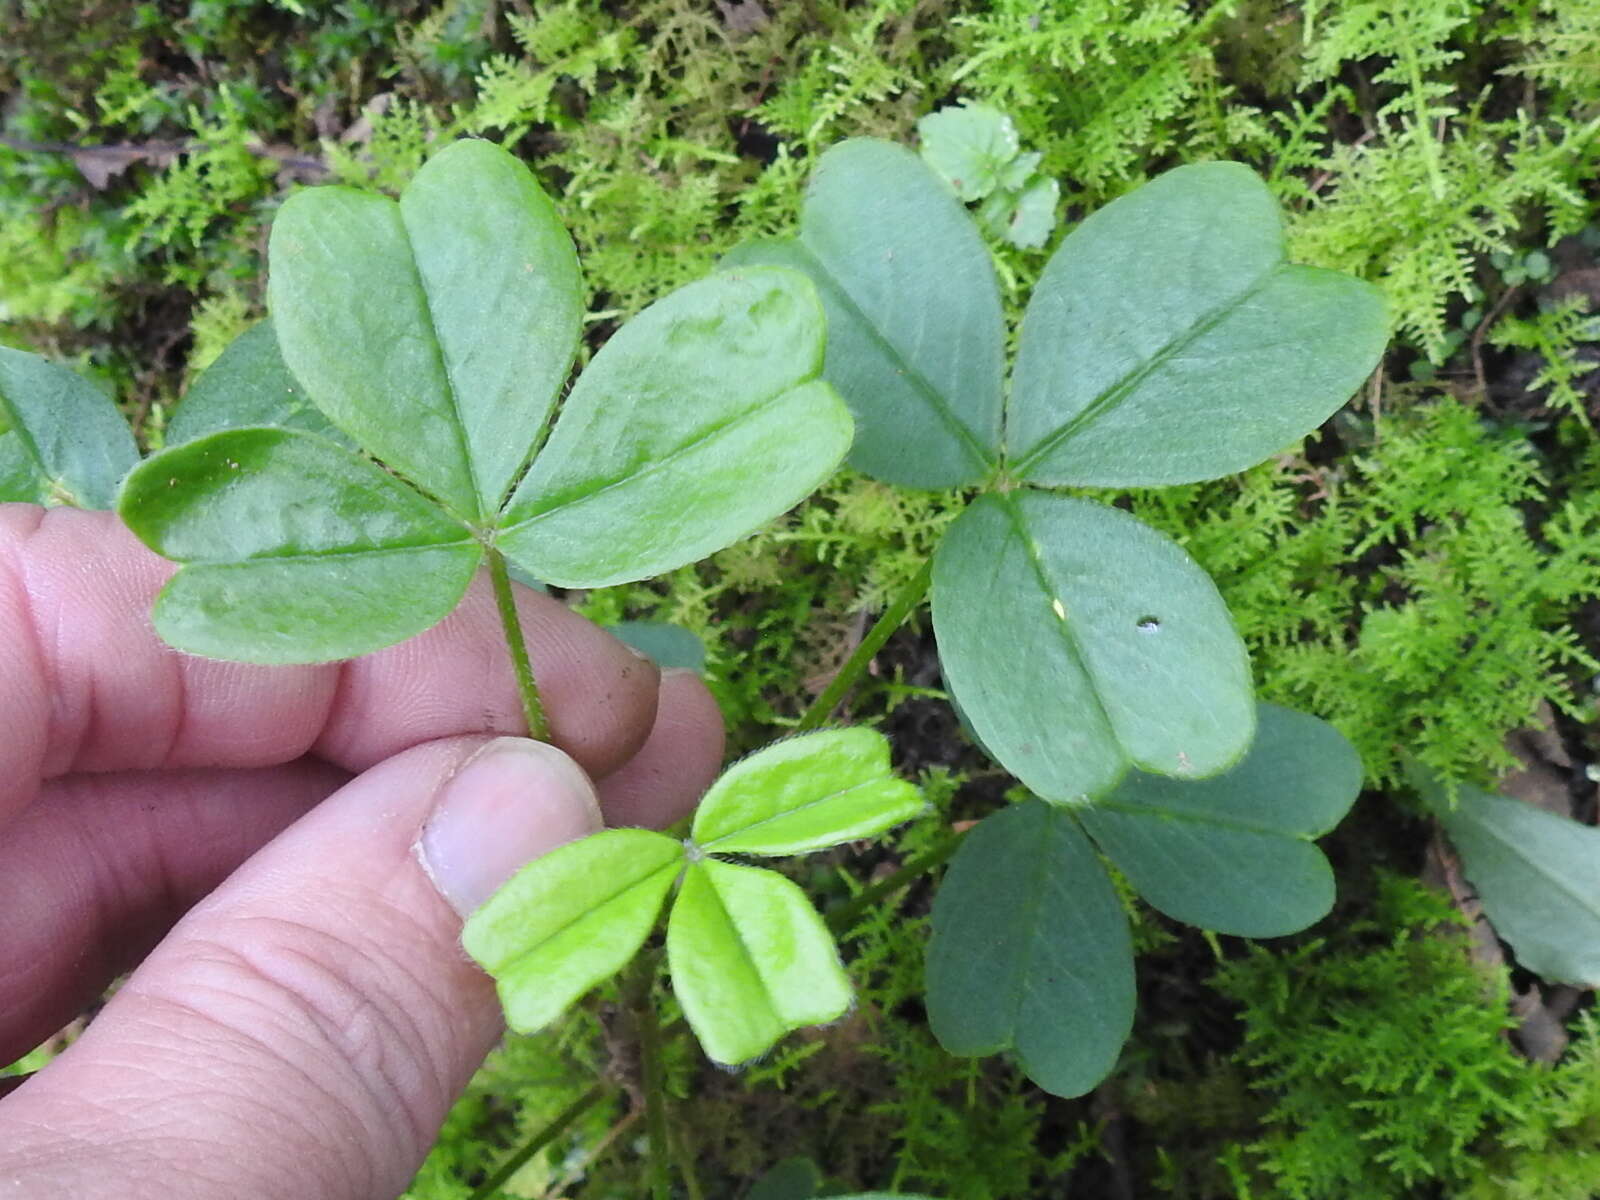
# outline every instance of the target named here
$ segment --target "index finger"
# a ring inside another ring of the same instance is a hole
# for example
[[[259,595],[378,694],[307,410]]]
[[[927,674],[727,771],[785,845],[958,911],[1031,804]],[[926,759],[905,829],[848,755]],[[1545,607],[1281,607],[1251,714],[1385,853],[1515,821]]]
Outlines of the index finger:
[[[165,646],[151,627],[149,606],[174,567],[145,548],[112,514],[0,504],[0,692],[6,735],[0,742],[0,823],[31,801],[41,780],[70,772],[187,767],[253,767],[280,764],[313,753],[354,772],[421,742],[465,733],[522,734],[527,730],[487,580],[476,579],[458,610],[435,628],[382,652],[346,663],[298,667],[263,667],[193,658]],[[553,599],[518,588],[518,610],[540,688],[548,706],[553,741],[598,778],[627,761],[647,737],[654,719],[659,676],[655,666]]]

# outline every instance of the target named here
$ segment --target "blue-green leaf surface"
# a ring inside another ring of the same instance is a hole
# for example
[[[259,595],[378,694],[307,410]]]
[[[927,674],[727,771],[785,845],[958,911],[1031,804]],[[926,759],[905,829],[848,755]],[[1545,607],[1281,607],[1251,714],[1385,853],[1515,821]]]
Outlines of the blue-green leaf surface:
[[[767,263],[803,270],[817,285],[828,314],[827,377],[853,411],[859,426],[850,465],[885,482],[920,488],[953,487],[983,479],[995,462],[999,443],[1004,363],[1004,333],[996,274],[973,220],[952,193],[909,149],[884,141],[852,138],[823,153],[807,190],[798,239],[750,243],[731,254],[729,264]]]
[[[1006,418],[1005,453],[1013,476],[1046,485],[1158,486],[1216,478],[1252,466],[1311,432],[1345,402],[1376,366],[1389,332],[1383,301],[1376,288],[1351,276],[1287,263],[1278,208],[1262,179],[1238,163],[1215,162],[1176,168],[1089,216],[1058,248],[1035,289],[1024,317]]]
[[[1031,1080],[1056,1095],[1073,1096],[1088,1092],[1110,1072],[1131,1029],[1135,998],[1132,948],[1127,920],[1107,875],[1070,813],[1030,799],[990,815],[968,834],[944,878],[932,909],[933,933],[927,956],[927,1007],[931,1028],[946,1050],[963,1056],[1014,1050]]]
[[[822,311],[810,282],[794,271],[754,268],[722,273],[678,290],[639,314],[611,338],[584,371],[565,401],[556,427],[511,501],[498,540],[503,551],[534,577],[564,587],[600,587],[657,575],[703,557],[746,535],[797,503],[831,474],[851,444],[850,414],[820,375],[825,326]]]
[[[253,325],[235,338],[192,384],[165,430],[165,443],[169,448],[213,433],[248,427],[281,427],[315,433],[353,448],[353,443],[322,414],[288,370],[279,349],[270,317]]]
[[[1523,802],[1460,784],[1453,805],[1435,779],[1424,779],[1423,790],[1460,855],[1464,875],[1474,887],[1497,934],[1510,945],[1519,964],[1545,978],[1588,988],[1600,987],[1600,830]]]
[[[138,460],[138,450],[127,424],[111,400],[78,373],[33,354],[0,346],[0,500],[106,510],[114,505],[118,484]]]
[[[1172,541],[1120,510],[1084,500],[1025,489],[980,497],[952,524],[936,553],[931,607],[946,682],[988,750],[1011,772],[1047,801],[1068,802],[1103,795],[1133,766],[1155,773],[1194,779],[1216,774],[1240,760],[1254,735],[1255,714],[1248,660],[1225,605],[1208,576]]]
[[[154,612],[156,628],[169,643],[192,653],[262,663],[322,661],[357,656],[421,631],[445,617],[458,602],[481,558],[481,548],[464,527],[384,471],[320,436],[282,429],[248,429],[210,435],[145,460],[127,479],[118,508],[125,522],[153,550],[185,565],[163,590]]]
[[[1259,707],[1258,734],[1245,759],[1226,773],[1205,780],[1181,781],[1134,772],[1111,794],[1075,811],[1089,833],[1145,900],[1169,916],[1214,931],[1248,937],[1279,936],[1301,930],[1327,914],[1335,897],[1332,871],[1313,839],[1329,831],[1345,814],[1361,790],[1362,767],[1355,749],[1332,725],[1306,714],[1262,703]]]

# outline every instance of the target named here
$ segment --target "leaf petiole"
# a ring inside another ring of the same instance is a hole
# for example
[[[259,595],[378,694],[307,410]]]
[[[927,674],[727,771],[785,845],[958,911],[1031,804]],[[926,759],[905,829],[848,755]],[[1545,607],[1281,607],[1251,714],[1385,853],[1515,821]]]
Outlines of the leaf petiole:
[[[540,698],[517,613],[505,556],[496,547],[488,546],[485,552],[496,601],[530,738],[548,743],[550,739],[550,730]]]

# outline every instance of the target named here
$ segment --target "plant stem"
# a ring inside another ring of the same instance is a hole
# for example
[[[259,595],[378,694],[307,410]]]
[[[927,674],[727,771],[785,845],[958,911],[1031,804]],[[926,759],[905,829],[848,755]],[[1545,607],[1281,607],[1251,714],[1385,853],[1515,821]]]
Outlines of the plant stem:
[[[527,1143],[508,1158],[480,1185],[471,1194],[468,1200],[490,1200],[498,1194],[500,1188],[539,1152],[547,1147],[611,1092],[612,1086],[604,1080],[597,1083],[547,1125]]]
[[[505,557],[491,545],[487,550],[487,559],[497,605],[530,737],[540,741],[550,741],[550,730],[539,695],[516,609]]]
[[[651,984],[654,974],[654,958],[646,954],[638,960],[633,998],[636,1029],[638,1034],[641,1071],[641,1089],[644,1095],[645,1119],[649,1148],[648,1173],[652,1200],[671,1200],[670,1158],[671,1154],[664,1101],[661,1061],[662,1036],[651,992]]]
[[[910,582],[884,611],[833,679],[802,715],[796,727],[796,732],[803,733],[817,728],[830,718],[844,696],[856,682],[876,654],[922,600],[931,582],[932,562],[931,556]]]
[[[877,902],[939,866],[952,857],[966,836],[967,830],[950,832],[930,850],[877,883],[867,888],[846,903],[827,915],[826,922],[830,930],[837,933],[845,929]]]

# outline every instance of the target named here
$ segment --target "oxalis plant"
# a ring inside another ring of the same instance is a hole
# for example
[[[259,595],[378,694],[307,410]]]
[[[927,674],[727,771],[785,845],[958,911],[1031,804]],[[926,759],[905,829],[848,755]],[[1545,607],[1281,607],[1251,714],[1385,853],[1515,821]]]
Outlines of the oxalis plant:
[[[968,1055],[1011,1049],[1037,1084],[1058,1095],[1082,1094],[1110,1072],[1133,1021],[1135,980],[1128,923],[1102,855],[1158,910],[1209,929],[1254,937],[1294,932],[1329,910],[1332,873],[1311,840],[1334,826],[1360,790],[1360,762],[1347,741],[1319,719],[1254,702],[1248,656],[1213,582],[1176,542],[1080,490],[1186,484],[1234,473],[1294,443],[1331,415],[1374,369],[1387,337],[1385,309],[1374,288],[1349,276],[1287,262],[1280,214],[1264,183],[1244,166],[1220,161],[1173,170],[1088,216],[1050,257],[1022,319],[1007,383],[1006,332],[993,262],[956,190],[900,145],[858,138],[824,153],[809,184],[797,237],[746,244],[725,261],[730,270],[784,265],[816,283],[830,321],[825,371],[858,420],[851,464],[881,482],[969,496],[925,569],[891,605],[802,727],[822,721],[891,632],[930,592],[934,632],[949,694],[983,746],[1032,793],[929,855],[924,868],[955,852],[934,909],[926,978],[930,1025],[947,1050]]]
[[[853,436],[850,414],[821,374],[825,317],[810,281],[792,270],[757,268],[693,283],[650,307],[606,342],[553,412],[577,351],[584,307],[576,255],[551,203],[517,159],[483,141],[460,141],[433,156],[398,200],[333,186],[302,191],[284,203],[270,235],[269,320],[238,339],[195,385],[163,451],[133,468],[134,443],[110,402],[72,372],[18,352],[0,354],[4,481],[15,498],[100,505],[116,494],[120,516],[155,551],[182,564],[154,604],[154,626],[171,645],[191,653],[270,665],[357,657],[422,631],[452,611],[480,566],[490,573],[529,730],[539,738],[548,732],[513,605],[509,570],[564,587],[599,587],[651,576],[693,561],[743,536],[800,500],[837,467]],[[465,946],[497,979],[511,1025],[538,1029],[635,952],[676,885],[666,949],[680,1005],[710,1056],[727,1064],[756,1057],[792,1028],[841,1016],[851,997],[831,935],[798,887],[782,876],[721,857],[794,854],[873,835],[917,812],[921,794],[890,774],[887,742],[868,730],[834,730],[780,743],[734,766],[710,790],[685,843],[646,830],[616,830],[566,847],[518,876],[466,925]]]

